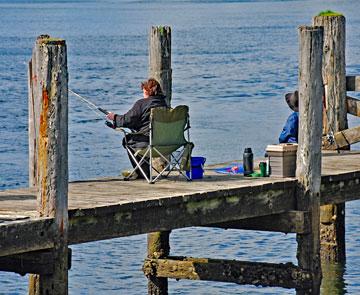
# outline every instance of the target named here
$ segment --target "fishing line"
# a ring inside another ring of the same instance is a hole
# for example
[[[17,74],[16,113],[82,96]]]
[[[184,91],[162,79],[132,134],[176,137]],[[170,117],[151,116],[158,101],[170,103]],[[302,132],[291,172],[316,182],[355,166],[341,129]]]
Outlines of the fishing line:
[[[99,107],[89,100],[85,98],[77,93],[70,89],[68,89],[69,91],[70,92],[80,99],[81,101],[85,102],[88,107],[94,111],[96,111],[97,114],[97,115],[101,115],[97,113],[98,112],[102,112],[102,118],[104,113],[106,116],[109,112]]]
[[[85,103],[87,107],[93,111],[96,115],[102,119],[104,119],[104,115],[108,115],[109,113],[108,111],[94,104],[94,103],[87,99],[70,89],[67,90],[78,98],[83,102]],[[107,120],[105,122],[106,126],[115,129],[115,127],[113,123]]]

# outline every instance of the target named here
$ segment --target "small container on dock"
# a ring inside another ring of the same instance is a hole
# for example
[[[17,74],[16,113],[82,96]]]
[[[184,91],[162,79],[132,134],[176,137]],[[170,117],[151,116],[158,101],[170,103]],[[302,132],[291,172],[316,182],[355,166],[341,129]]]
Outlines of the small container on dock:
[[[191,179],[202,179],[203,177],[204,170],[204,166],[206,159],[207,158],[201,157],[191,157],[191,166],[192,172]],[[189,178],[190,176],[190,171],[186,171],[186,174]]]
[[[297,149],[298,145],[294,143],[281,143],[283,144],[268,145],[266,149],[269,159],[269,170],[270,176],[283,177],[294,177],[296,172],[296,157]]]

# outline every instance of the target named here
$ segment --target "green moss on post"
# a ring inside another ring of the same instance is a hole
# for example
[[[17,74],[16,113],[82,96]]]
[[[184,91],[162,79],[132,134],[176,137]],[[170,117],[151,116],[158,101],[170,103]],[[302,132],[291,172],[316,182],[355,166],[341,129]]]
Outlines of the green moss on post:
[[[338,12],[335,12],[331,10],[323,10],[325,11],[321,11],[318,15],[319,16],[342,16],[344,15]]]

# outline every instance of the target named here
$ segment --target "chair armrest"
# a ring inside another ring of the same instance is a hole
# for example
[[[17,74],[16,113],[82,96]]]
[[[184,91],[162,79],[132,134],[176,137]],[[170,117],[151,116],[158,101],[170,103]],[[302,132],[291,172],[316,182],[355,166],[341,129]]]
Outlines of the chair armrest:
[[[123,132],[124,136],[125,143],[127,144],[127,135],[146,135],[142,132],[135,132],[130,129],[121,127],[119,127],[114,130]]]
[[[133,132],[129,132],[127,129],[120,127],[119,127],[114,130],[119,131],[120,131],[124,133],[124,135],[131,133]]]

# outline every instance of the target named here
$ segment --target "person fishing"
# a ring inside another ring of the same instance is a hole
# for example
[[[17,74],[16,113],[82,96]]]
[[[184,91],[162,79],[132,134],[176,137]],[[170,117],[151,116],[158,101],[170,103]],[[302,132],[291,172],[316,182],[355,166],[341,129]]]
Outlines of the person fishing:
[[[297,143],[298,141],[298,129],[299,123],[298,114],[299,110],[298,99],[298,92],[297,90],[291,93],[287,93],[285,96],[285,100],[288,105],[293,112],[288,118],[279,137],[279,143]]]
[[[106,115],[107,119],[113,122],[113,128],[121,127],[128,128],[136,133],[127,134],[123,141],[123,145],[125,148],[125,144],[132,149],[143,148],[147,146],[149,142],[149,135],[150,113],[151,108],[160,107],[165,107],[167,106],[164,94],[158,81],[153,78],[150,78],[140,84],[144,97],[136,101],[132,108],[122,115],[110,112]],[[141,166],[146,175],[150,175],[149,166],[147,163],[143,163]],[[131,163],[135,169],[136,165],[129,154],[128,155]],[[136,178],[144,178],[143,174],[138,172]],[[140,155],[138,159],[141,160]]]

